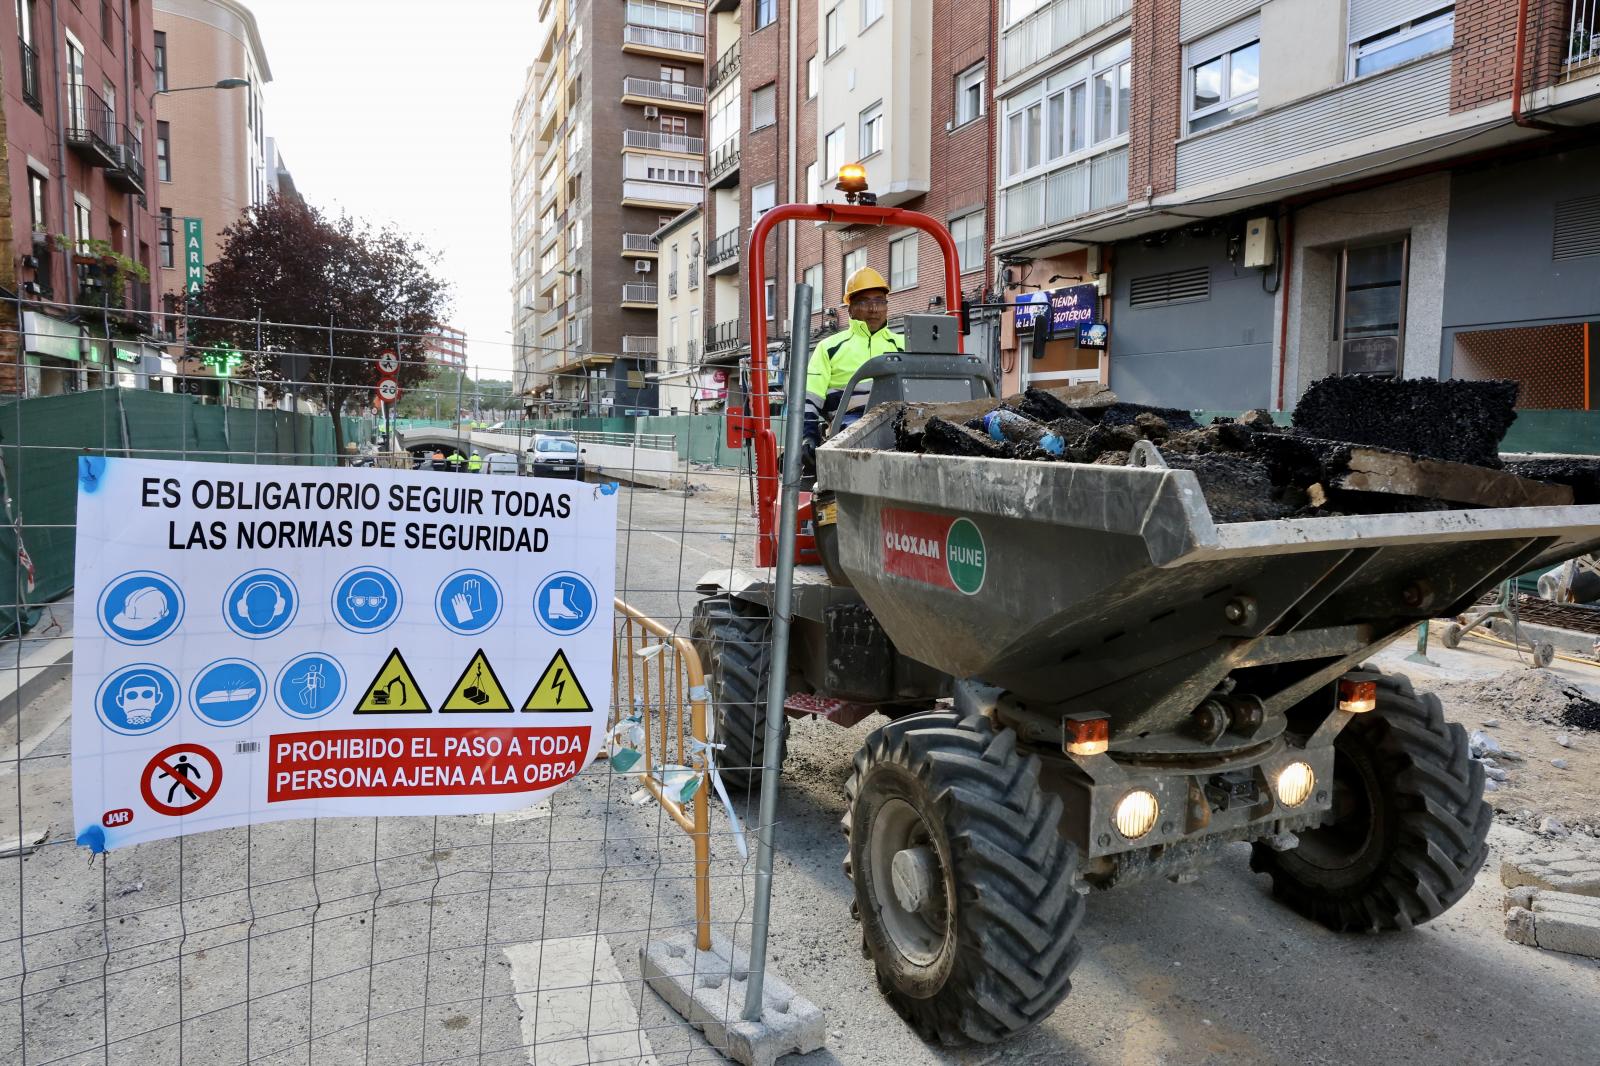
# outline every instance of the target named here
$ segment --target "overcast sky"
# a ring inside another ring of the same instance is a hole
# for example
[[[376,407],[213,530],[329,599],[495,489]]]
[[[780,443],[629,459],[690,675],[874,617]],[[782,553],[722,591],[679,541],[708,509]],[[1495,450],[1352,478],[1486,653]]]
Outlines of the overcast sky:
[[[509,377],[511,358],[509,175],[511,117],[535,43],[537,0],[457,0],[449,4],[414,0],[244,0],[257,18],[274,81],[264,88],[267,134],[276,138],[299,190],[313,204],[331,212],[343,210],[377,224],[391,222],[441,253],[440,272],[453,285],[453,325],[469,333],[469,361],[486,376]]]

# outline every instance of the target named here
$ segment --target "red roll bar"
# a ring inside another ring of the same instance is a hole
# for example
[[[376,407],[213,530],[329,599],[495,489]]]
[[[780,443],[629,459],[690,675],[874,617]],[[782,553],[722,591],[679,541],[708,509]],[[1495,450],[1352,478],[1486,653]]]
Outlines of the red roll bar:
[[[765,240],[774,226],[787,221],[819,221],[848,225],[905,226],[929,233],[939,245],[944,260],[947,314],[959,317],[961,302],[958,250],[946,227],[933,217],[920,212],[888,207],[827,203],[823,204],[784,204],[768,210],[755,222],[744,263],[750,318],[751,385],[743,410],[728,409],[726,440],[731,449],[754,443],[759,531],[757,564],[764,567],[775,564],[777,510],[775,504],[779,486],[776,437],[771,429],[766,354],[767,340],[765,288]],[[789,417],[801,417],[804,412],[788,412]],[[791,371],[797,361],[791,357]]]

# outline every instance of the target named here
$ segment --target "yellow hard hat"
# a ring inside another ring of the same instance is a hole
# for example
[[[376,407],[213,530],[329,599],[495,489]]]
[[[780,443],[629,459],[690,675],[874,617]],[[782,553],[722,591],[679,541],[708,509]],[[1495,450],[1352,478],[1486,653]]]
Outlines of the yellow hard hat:
[[[881,289],[886,293],[890,292],[890,287],[881,274],[871,267],[864,267],[855,271],[846,282],[845,297],[846,302],[852,299],[857,293],[875,289]]]

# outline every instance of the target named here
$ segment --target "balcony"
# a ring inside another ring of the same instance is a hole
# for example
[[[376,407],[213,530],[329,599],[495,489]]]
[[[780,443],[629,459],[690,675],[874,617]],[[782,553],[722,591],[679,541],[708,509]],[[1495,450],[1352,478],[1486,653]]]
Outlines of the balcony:
[[[562,269],[558,266],[540,273],[537,290],[540,295],[550,292],[558,287],[562,276],[560,270]]]
[[[739,266],[741,230],[737,225],[712,239],[706,255],[706,272],[709,277],[736,271]]]
[[[741,50],[739,40],[736,38],[731,46],[719,56],[709,71],[706,81],[708,91],[713,90],[725,79],[739,72]]]
[[[118,152],[120,160],[118,165],[107,169],[107,179],[114,185],[126,192],[136,194],[144,193],[146,186],[146,173],[143,161],[140,157],[143,145],[136,143],[127,126],[118,126],[117,131],[121,136]]]
[[[708,188],[713,189],[736,186],[739,179],[740,147],[739,138],[735,134],[712,151],[707,179]]]
[[[654,309],[658,301],[658,286],[654,283],[626,283],[622,285],[621,304],[624,308],[631,308]]]
[[[716,324],[707,328],[705,336],[705,352],[708,359],[714,354],[736,350],[741,344],[741,322],[736,319]]]
[[[644,180],[624,180],[622,205],[676,210],[700,204],[703,198],[703,189],[697,185],[685,185]]]
[[[25,102],[37,112],[43,113],[42,100],[40,88],[40,72],[38,52],[19,36],[20,66],[22,77],[22,95]]]
[[[1028,181],[1001,190],[1002,226],[1001,235],[1005,237],[1058,224],[1071,219],[1125,203],[1127,199],[1127,148],[1121,148],[1091,157]]]
[[[540,315],[538,319],[538,328],[541,333],[545,333],[557,328],[567,315],[567,305],[565,300],[551,309],[551,310]]]
[[[621,254],[625,257],[639,258],[657,256],[659,251],[654,239],[650,234],[640,233],[623,233],[622,238],[622,250]]]
[[[1132,0],[1055,0],[1002,32],[1000,81],[1009,79],[1102,26],[1127,13]]]
[[[636,104],[661,104],[678,109],[704,111],[705,91],[702,87],[679,82],[628,76],[623,79],[623,91],[622,102]]]
[[[656,336],[634,335],[625,335],[622,339],[622,354],[656,356],[658,348],[658,340]]]
[[[702,137],[671,134],[630,129],[623,132],[623,150],[634,149],[650,150],[688,155],[698,158],[704,155],[704,141]]]
[[[703,58],[706,38],[701,34],[686,33],[633,24],[625,24],[623,39],[623,51],[646,54],[699,59]]]
[[[707,0],[706,8],[709,13],[716,13],[737,11],[740,5],[739,0]]]
[[[1561,77],[1563,81],[1600,72],[1600,4],[1593,0],[1572,0],[1567,37],[1567,45]]]
[[[85,85],[68,85],[68,127],[66,131],[66,144],[92,165],[105,168],[121,166],[121,155],[114,113],[97,93]]]

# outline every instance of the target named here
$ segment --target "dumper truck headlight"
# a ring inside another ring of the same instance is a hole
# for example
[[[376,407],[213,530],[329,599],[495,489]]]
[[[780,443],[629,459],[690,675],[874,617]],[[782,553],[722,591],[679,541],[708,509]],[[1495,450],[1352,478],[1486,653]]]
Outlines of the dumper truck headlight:
[[[1138,789],[1128,793],[1118,803],[1114,812],[1114,825],[1123,836],[1131,840],[1141,837],[1150,831],[1159,817],[1159,807],[1155,794],[1143,789]]]
[[[1363,680],[1341,679],[1338,684],[1339,697],[1338,710],[1350,713],[1365,713],[1375,709],[1377,700],[1377,685],[1375,681]]]
[[[1297,761],[1287,765],[1277,773],[1275,790],[1281,803],[1288,807],[1297,807],[1304,803],[1311,794],[1315,786],[1315,775],[1310,765],[1303,761]]]

